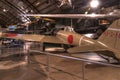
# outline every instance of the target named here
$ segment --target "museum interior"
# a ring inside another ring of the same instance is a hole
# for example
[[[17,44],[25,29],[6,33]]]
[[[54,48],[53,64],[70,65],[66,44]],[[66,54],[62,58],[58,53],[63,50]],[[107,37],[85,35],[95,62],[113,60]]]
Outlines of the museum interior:
[[[120,80],[120,22],[120,0],[0,0],[0,80]]]

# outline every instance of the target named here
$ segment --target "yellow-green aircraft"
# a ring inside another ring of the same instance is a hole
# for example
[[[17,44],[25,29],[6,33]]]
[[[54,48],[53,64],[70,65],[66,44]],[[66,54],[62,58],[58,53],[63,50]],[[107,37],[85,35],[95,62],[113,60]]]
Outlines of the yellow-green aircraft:
[[[68,49],[67,51],[71,53],[82,52],[97,51],[107,51],[105,50],[112,51],[115,55],[116,57],[120,59],[120,19],[119,19],[115,21],[108,27],[108,29],[98,38],[100,39],[94,40],[92,39],[76,33],[74,32],[69,32],[61,30],[57,31],[55,35],[49,36],[51,35],[45,35],[29,34],[12,34],[8,33],[10,34],[6,33],[2,34],[2,33],[0,34],[1,36],[6,35],[6,37],[11,38],[24,40],[29,41],[44,42],[51,43],[66,44],[70,45],[74,45],[74,47]]]

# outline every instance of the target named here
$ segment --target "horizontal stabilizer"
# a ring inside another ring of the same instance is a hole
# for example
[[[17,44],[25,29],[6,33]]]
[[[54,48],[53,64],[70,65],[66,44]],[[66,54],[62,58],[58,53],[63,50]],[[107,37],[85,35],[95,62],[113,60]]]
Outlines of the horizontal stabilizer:
[[[95,45],[86,45],[88,46],[83,46],[70,48],[67,50],[69,53],[76,53],[81,52],[85,52],[98,51],[103,51],[108,50],[104,47]]]

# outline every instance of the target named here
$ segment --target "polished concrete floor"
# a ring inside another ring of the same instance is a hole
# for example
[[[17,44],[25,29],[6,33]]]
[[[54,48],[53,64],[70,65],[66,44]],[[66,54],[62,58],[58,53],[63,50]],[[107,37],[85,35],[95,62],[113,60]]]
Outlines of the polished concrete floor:
[[[49,72],[48,74],[46,63],[47,63],[46,59],[47,59],[46,55],[38,53],[34,53],[32,52],[28,59],[29,59],[29,63],[28,64],[26,60],[25,62],[25,56],[21,55],[10,55],[9,56],[7,52],[6,53],[7,49],[4,51],[4,54],[7,56],[2,56],[2,58],[0,58],[0,80],[82,80],[82,63],[83,62],[79,61],[68,59],[52,56],[50,56],[49,61],[50,63]],[[106,66],[95,64],[90,63],[86,62],[85,65],[85,80],[120,80],[120,68],[118,68]],[[87,59],[103,62],[107,62],[107,61],[94,53],[87,53],[75,54],[71,54],[64,52],[54,52],[54,54],[66,55],[67,56],[72,56],[80,58],[89,58]],[[15,52],[15,51],[11,50],[11,54],[14,54]],[[19,51],[16,48],[16,52]],[[10,54],[10,52],[8,53]]]

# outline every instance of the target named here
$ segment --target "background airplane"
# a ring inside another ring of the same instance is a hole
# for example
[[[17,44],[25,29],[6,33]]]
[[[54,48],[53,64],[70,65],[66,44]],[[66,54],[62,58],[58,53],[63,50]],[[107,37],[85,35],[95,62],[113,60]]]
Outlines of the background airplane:
[[[68,7],[72,7],[72,1],[70,0],[58,0],[60,3],[59,7],[61,7],[65,5],[70,6]]]

